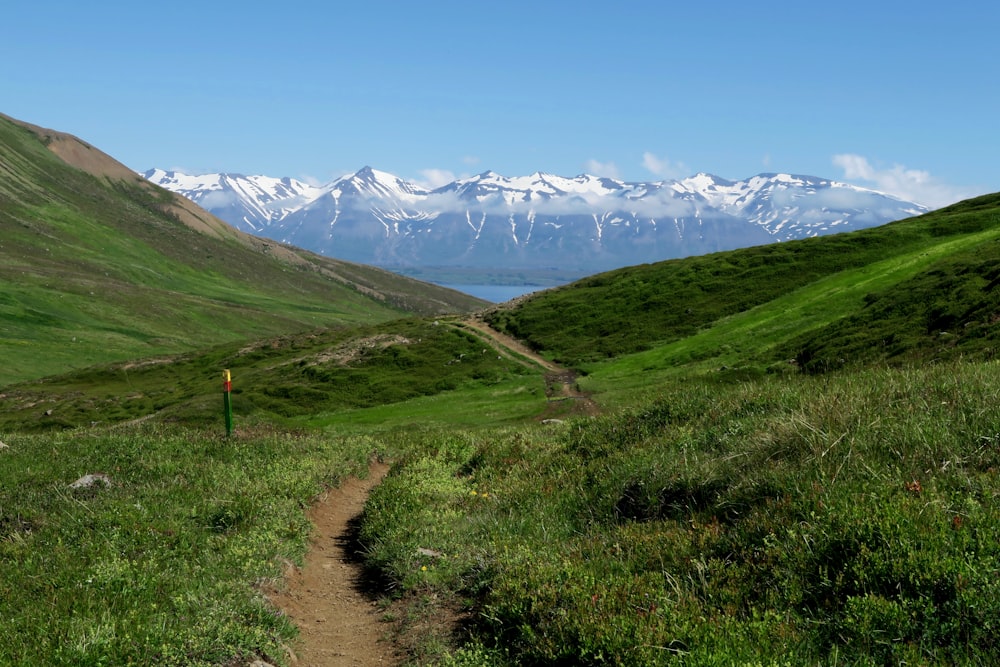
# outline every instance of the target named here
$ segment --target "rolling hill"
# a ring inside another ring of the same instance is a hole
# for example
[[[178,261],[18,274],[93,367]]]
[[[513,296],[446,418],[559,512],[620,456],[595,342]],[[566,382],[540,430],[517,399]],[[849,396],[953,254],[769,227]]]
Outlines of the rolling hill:
[[[290,259],[239,267],[226,259],[255,260],[257,243],[190,211],[200,232],[159,210],[177,203],[159,190],[59,166],[27,130],[3,124],[3,136],[29,153],[5,152],[3,190],[4,325],[48,336],[90,336],[83,350],[124,338],[128,354],[187,345],[188,353],[97,366],[3,388],[0,403],[0,661],[45,664],[244,664],[256,658],[287,665],[296,628],[260,598],[261,585],[282,580],[307,546],[310,526],[303,508],[325,488],[378,456],[393,460],[393,473],[375,490],[358,522],[358,537],[381,617],[414,660],[456,665],[997,664],[1000,659],[1000,486],[1000,369],[994,360],[1000,305],[1000,195],[990,195],[879,228],[617,270],[494,308],[483,316],[495,326],[585,373],[577,381],[602,410],[578,420],[538,366],[499,348],[459,317],[399,317],[399,302],[366,300],[351,286],[332,293],[319,270],[303,271],[289,248]],[[236,368],[237,432],[224,439],[219,432],[218,368]],[[196,322],[216,334],[245,317],[249,323],[225,341],[178,333]],[[85,471],[108,471],[107,488],[75,489],[70,483]],[[287,333],[312,319],[350,326]],[[24,350],[54,352],[56,342],[23,339]],[[125,330],[126,314],[142,306],[141,329]],[[161,330],[177,339],[146,341],[140,333]],[[461,632],[450,633],[441,619],[461,620]],[[104,208],[114,209],[113,222],[95,222]],[[119,301],[99,289],[130,289]],[[89,296],[97,303],[91,312],[75,302]],[[337,313],[323,297],[344,298]]]
[[[0,352],[7,361],[0,373],[0,384],[41,377],[97,363],[186,351],[221,342],[350,323],[383,321],[405,315],[466,311],[484,304],[478,299],[373,268],[334,260],[240,232],[179,196],[157,187],[95,148],[74,137],[0,116]]]
[[[561,288],[544,291],[509,308],[494,308],[488,318],[491,324],[561,362],[581,366],[629,355],[642,356],[644,367],[739,368],[757,371],[799,368],[815,373],[851,364],[900,363],[959,357],[990,358],[996,353],[1000,299],[1000,193],[973,199],[924,215],[870,229],[633,267],[596,275]]]

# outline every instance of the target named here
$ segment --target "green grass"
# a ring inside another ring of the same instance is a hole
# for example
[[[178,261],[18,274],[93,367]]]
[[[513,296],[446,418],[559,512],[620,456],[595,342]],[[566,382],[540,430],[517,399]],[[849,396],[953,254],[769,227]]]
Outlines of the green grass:
[[[415,419],[445,414],[456,421],[482,419],[484,411],[501,420],[512,412],[522,415],[545,398],[540,374],[511,359],[499,355],[475,333],[434,319],[402,319],[379,325],[317,330],[262,340],[252,344],[223,345],[196,353],[102,366],[7,387],[0,396],[0,428],[34,431],[56,430],[150,418],[187,424],[207,424],[219,419],[222,370],[231,370],[233,380],[232,407],[237,418],[249,417],[296,425],[322,425],[354,420],[378,421],[380,410],[401,402],[427,396],[423,403],[414,403]],[[457,410],[449,398],[460,390],[469,392]]]
[[[541,378],[535,375],[513,377],[503,382],[413,398],[400,403],[316,413],[303,418],[302,422],[307,426],[332,429],[339,433],[361,433],[390,434],[400,431],[426,431],[435,432],[446,428],[472,429],[506,423],[519,424],[537,417],[545,404],[544,384]]]
[[[374,493],[365,514],[364,532],[373,549],[373,562],[403,589],[449,598],[473,611],[471,650],[490,655],[494,664],[994,664],[1000,657],[1000,562],[998,365],[957,365],[915,371],[875,370],[817,380],[773,377],[754,383],[723,386],[696,382],[673,386],[634,410],[554,428],[535,427],[416,436],[392,476]],[[431,558],[417,548],[443,554]]]
[[[399,457],[405,442],[398,433],[437,432],[460,425],[478,427],[533,418],[546,408],[543,379],[518,362],[500,357],[468,330],[431,320],[407,319],[376,326],[321,330],[136,364],[101,366],[5,389],[0,456],[0,630],[0,663],[15,665],[137,664],[217,665],[242,664],[256,657],[286,665],[285,644],[294,643],[296,629],[265,602],[261,590],[279,584],[285,561],[301,561],[309,528],[303,509],[322,488],[363,471],[370,455]],[[232,438],[222,437],[221,372],[223,366],[234,369],[236,432]],[[68,485],[86,473],[108,474],[112,487],[72,491]]]
[[[294,629],[265,605],[258,590],[279,578],[282,561],[300,559],[305,542],[304,504],[323,486],[361,469],[372,452],[395,459],[394,470],[368,503],[361,528],[373,568],[389,580],[395,601],[433,617],[444,604],[469,618],[463,645],[439,641],[415,649],[422,664],[901,664],[993,664],[1000,656],[994,632],[1000,623],[1000,445],[1000,364],[949,363],[921,369],[875,369],[814,377],[778,374],[738,383],[693,378],[648,388],[645,398],[603,416],[543,426],[534,420],[545,409],[540,376],[515,376],[495,386],[478,384],[396,403],[324,413],[276,429],[251,414],[239,417],[234,439],[222,438],[220,420],[207,430],[160,424],[82,428],[37,435],[4,430],[0,464],[3,583],[0,663],[26,664],[225,664],[258,656],[283,664],[282,643],[294,642]],[[87,491],[67,487],[87,471],[109,474],[115,486]]]
[[[992,339],[991,318],[1000,310],[995,291],[982,289],[986,282],[977,273],[996,267],[999,229],[963,236],[918,252],[899,255],[857,269],[841,271],[812,282],[768,302],[721,319],[691,335],[644,351],[581,365],[588,375],[579,382],[585,389],[600,392],[608,405],[627,405],[633,389],[640,394],[650,385],[696,376],[723,381],[779,373],[836,368],[849,363],[860,365],[890,361],[893,351],[905,362],[930,358],[959,358],[962,354],[990,359],[993,353],[987,346]],[[963,312],[950,323],[962,322],[946,333],[914,314],[914,309],[933,309],[938,301],[930,295],[953,292],[941,283],[948,277],[958,276],[968,294],[951,299],[954,306]],[[894,317],[877,311],[879,300],[896,310]],[[888,349],[885,340],[896,340],[895,349]]]
[[[269,606],[262,591],[279,583],[287,561],[300,562],[310,528],[301,510],[325,485],[334,485],[349,474],[365,475],[368,457],[385,452],[380,443],[363,437],[340,439],[244,425],[232,439],[204,431],[154,427],[72,432],[41,436],[3,433],[6,448],[0,454],[0,661],[4,665],[206,665],[245,664],[255,657],[285,660],[283,645],[294,638],[295,628]],[[73,489],[70,485],[86,473],[106,474],[112,485]]]
[[[340,262],[245,235],[201,213],[208,231],[183,223],[173,195],[135,176],[134,180],[109,179],[70,167],[44,148],[42,140],[29,130],[0,117],[0,170],[4,175],[0,198],[0,355],[17,361],[0,369],[0,385],[52,375],[94,364],[200,349],[210,345],[332,325],[382,322],[408,314],[431,314],[468,311],[486,302],[374,268]]]

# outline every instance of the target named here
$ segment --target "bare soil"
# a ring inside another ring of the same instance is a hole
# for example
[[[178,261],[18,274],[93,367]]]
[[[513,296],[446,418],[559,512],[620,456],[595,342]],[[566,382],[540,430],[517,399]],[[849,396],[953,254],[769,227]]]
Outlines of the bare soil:
[[[315,527],[310,549],[301,568],[290,566],[283,589],[270,593],[270,600],[300,628],[300,640],[292,650],[292,664],[314,667],[346,666],[385,667],[402,664],[406,654],[419,653],[420,640],[429,636],[449,637],[460,631],[467,613],[459,610],[447,600],[421,598],[419,604],[434,609],[434,613],[420,615],[426,620],[402,625],[382,618],[406,614],[406,605],[418,602],[395,602],[387,613],[379,607],[377,589],[366,579],[355,535],[357,522],[369,493],[386,475],[390,466],[374,462],[366,479],[349,478],[339,488],[330,490],[313,505],[307,516]],[[597,413],[597,405],[576,387],[576,374],[545,359],[516,340],[493,329],[480,319],[470,318],[461,323],[484,337],[498,353],[526,365],[536,365],[544,369],[549,407],[539,419]]]
[[[314,667],[350,666],[371,667],[398,665],[401,660],[388,636],[391,627],[381,620],[381,613],[365,579],[352,529],[352,523],[361,513],[370,490],[378,484],[388,471],[389,465],[376,463],[371,466],[367,479],[350,478],[339,487],[328,492],[313,505],[308,515],[315,527],[311,547],[301,568],[290,567],[283,590],[275,592],[269,598],[300,628],[300,641],[293,649],[292,664]]]
[[[463,325],[467,326],[486,338],[499,353],[527,365],[536,365],[545,370],[546,394],[550,405],[541,418],[548,419],[555,417],[598,414],[599,408],[589,395],[579,390],[576,381],[578,374],[573,370],[564,368],[544,358],[518,340],[494,329],[479,317],[473,316],[463,321]],[[566,405],[555,405],[562,402]]]

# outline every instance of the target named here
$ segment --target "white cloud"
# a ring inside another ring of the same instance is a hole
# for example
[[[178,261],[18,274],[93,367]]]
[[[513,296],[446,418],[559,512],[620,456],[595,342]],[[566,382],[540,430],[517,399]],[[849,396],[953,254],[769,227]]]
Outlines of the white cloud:
[[[217,190],[212,190],[203,195],[198,202],[201,207],[208,209],[214,209],[223,208],[237,203],[238,199],[237,193]]]
[[[460,178],[452,172],[444,169],[428,168],[419,171],[420,178],[415,181],[415,184],[430,190],[446,185]]]
[[[470,167],[474,167],[480,163],[480,158],[476,156],[466,156],[462,158],[462,162]]]
[[[584,164],[585,172],[591,175],[616,179],[620,178],[620,173],[616,165],[612,162],[603,163],[594,159],[589,159]]]
[[[314,187],[320,187],[325,184],[319,179],[312,175],[308,174],[300,174],[296,179],[300,181]]]
[[[844,170],[844,179],[860,181],[865,185],[902,199],[919,203],[932,208],[939,208],[980,193],[972,188],[949,185],[940,181],[924,170],[910,169],[902,165],[896,164],[889,168],[877,168],[870,163],[866,157],[855,154],[839,154],[832,157],[833,164]]]
[[[673,162],[667,157],[659,157],[649,151],[643,153],[643,159],[642,163],[643,167],[651,173],[660,178],[677,179],[690,175],[690,171],[687,166],[680,162]]]

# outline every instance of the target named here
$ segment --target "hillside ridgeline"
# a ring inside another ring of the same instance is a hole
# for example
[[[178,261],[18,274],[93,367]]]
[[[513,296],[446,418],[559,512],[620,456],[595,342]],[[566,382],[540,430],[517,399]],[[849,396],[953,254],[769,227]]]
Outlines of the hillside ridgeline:
[[[93,147],[71,136],[0,117],[0,326],[3,330],[0,351],[9,362],[0,372],[0,384],[53,374],[96,363],[187,351],[225,340],[237,340],[347,323],[385,321],[402,315],[465,312],[484,304],[476,298],[369,267],[337,261],[239,232],[178,196],[153,185]]]

